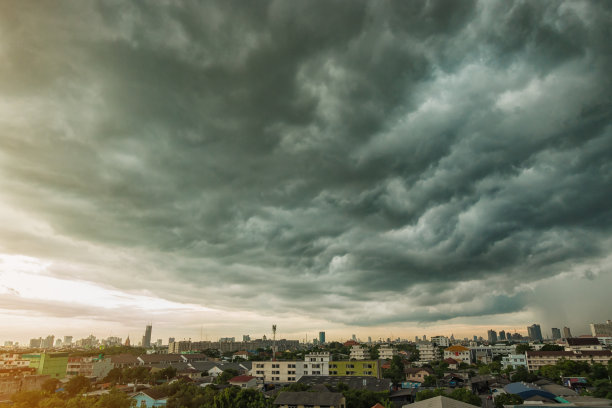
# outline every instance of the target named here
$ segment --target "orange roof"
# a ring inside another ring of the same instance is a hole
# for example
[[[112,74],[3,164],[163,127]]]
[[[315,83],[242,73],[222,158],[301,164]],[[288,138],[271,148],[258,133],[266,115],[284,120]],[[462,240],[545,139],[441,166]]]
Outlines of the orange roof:
[[[462,352],[469,351],[469,349],[465,347],[458,345],[454,345],[445,349],[445,351],[458,352]]]
[[[349,340],[342,344],[345,346],[348,346],[359,345],[359,343],[355,341],[351,340]]]
[[[379,403],[377,403],[372,407],[370,408],[385,408],[384,406]]]

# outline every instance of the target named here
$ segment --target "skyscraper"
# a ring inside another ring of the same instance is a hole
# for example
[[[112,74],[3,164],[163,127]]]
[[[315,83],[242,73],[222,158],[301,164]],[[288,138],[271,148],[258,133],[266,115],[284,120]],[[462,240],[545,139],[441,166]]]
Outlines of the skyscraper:
[[[151,347],[151,339],[152,329],[152,325],[147,325],[145,331],[145,333],[142,339],[142,347],[148,348]]]
[[[323,331],[319,332],[319,344],[325,344],[326,340],[325,342],[325,333],[326,332]]]
[[[574,337],[572,335],[569,327],[564,327],[563,330],[563,337],[566,338],[570,338]]]
[[[556,328],[552,328],[552,338],[553,340],[560,339],[561,337],[561,333],[560,329]]]
[[[499,335],[499,340],[501,341],[505,341],[506,339],[506,332],[504,330],[500,330]]]
[[[488,333],[488,342],[491,344],[493,344],[497,342],[497,333],[493,330],[488,330],[487,335]]]
[[[528,333],[528,337],[532,340],[536,341],[540,341],[543,339],[541,331],[541,328],[539,324],[534,324],[532,325],[527,327]]]

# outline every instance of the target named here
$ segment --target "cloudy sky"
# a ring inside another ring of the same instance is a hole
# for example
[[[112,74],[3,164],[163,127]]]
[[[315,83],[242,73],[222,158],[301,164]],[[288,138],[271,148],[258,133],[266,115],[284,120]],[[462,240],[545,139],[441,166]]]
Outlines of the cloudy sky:
[[[271,323],[278,323],[280,336],[302,339],[324,329],[330,338],[410,336],[426,334],[485,335],[488,328],[524,331],[526,325],[538,322],[550,336],[550,327],[570,326],[575,334],[586,333],[588,322],[611,319],[612,255],[612,3],[603,1],[273,1],[241,2],[160,1],[153,3],[107,1],[7,2],[0,4],[0,319],[3,341],[54,335],[142,337],[146,322],[153,321],[153,338],[191,338],[269,334]]]

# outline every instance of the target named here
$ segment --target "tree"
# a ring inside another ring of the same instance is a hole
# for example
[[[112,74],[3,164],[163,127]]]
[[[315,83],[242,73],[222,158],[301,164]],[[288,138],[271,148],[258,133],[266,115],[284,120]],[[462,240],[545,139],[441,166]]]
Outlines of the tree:
[[[104,376],[103,382],[109,382],[113,384],[116,384],[121,383],[123,374],[123,372],[121,368],[116,367],[116,368],[111,369],[105,377]]]
[[[531,382],[535,381],[538,377],[534,374],[529,372],[528,371],[525,366],[518,366],[516,371],[514,375],[512,375],[511,380],[513,382]]]
[[[405,378],[404,369],[404,365],[401,357],[397,356],[393,356],[391,363],[391,367],[383,372],[383,377],[390,379],[394,384],[398,384],[402,382]]]
[[[91,385],[91,381],[87,378],[81,375],[73,377],[65,384],[64,388],[68,395],[72,396],[89,391]]]
[[[435,376],[427,375],[426,377],[425,375],[424,381],[422,385],[425,387],[435,387],[437,383],[436,382],[436,378]]]
[[[503,408],[505,404],[506,405],[522,405],[523,403],[523,399],[519,396],[515,394],[511,394],[505,393],[497,396],[496,396],[494,401],[496,408]]]
[[[23,391],[14,394],[10,397],[14,404],[11,408],[28,408],[37,407],[40,401],[42,401],[45,397],[45,393],[38,391]]]
[[[521,343],[516,346],[516,354],[523,354],[527,351],[532,351],[533,349],[529,344],[525,343]]]
[[[551,344],[545,344],[541,349],[541,351],[563,351],[565,350],[563,346]]]
[[[470,390],[461,388],[455,388],[448,397],[470,404],[480,407],[482,404],[481,398],[473,394]]]
[[[101,396],[100,397],[93,406],[95,408],[130,408],[132,401],[130,397],[126,394],[114,388],[109,391],[109,393]]]
[[[232,378],[238,375],[238,371],[234,369],[227,369],[224,371],[216,378],[215,383],[218,384],[227,384],[231,378]]]
[[[60,383],[60,380],[56,378],[48,378],[41,386],[41,390],[49,394],[54,394],[57,389]]]

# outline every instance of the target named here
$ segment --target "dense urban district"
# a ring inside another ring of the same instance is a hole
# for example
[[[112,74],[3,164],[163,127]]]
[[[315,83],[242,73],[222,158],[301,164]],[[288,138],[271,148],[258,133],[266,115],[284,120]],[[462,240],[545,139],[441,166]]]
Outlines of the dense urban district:
[[[489,329],[486,339],[476,336],[459,340],[451,336],[417,337],[413,340],[395,339],[361,341],[355,337],[347,342],[326,341],[324,332],[310,342],[276,338],[276,325],[270,338],[252,339],[246,334],[240,342],[233,338],[222,338],[215,342],[169,339],[167,346],[160,339],[152,343],[152,325],[146,326],[144,335],[137,346],[116,337],[99,340],[93,336],[73,342],[71,336],[32,339],[26,347],[7,340],[0,352],[0,406],[19,408],[146,408],[158,407],[181,408],[277,407],[282,408],[389,408],[393,407],[430,408],[508,407],[525,406],[550,407],[600,407],[612,405],[612,321],[592,323],[590,335],[573,336],[569,328],[553,328],[551,335],[544,337],[538,324],[527,327],[527,336]]]

